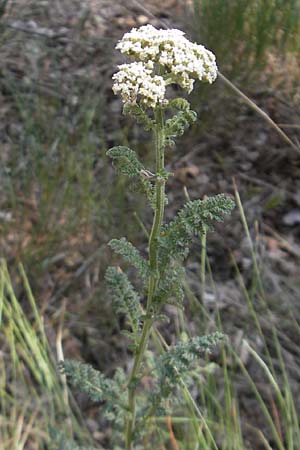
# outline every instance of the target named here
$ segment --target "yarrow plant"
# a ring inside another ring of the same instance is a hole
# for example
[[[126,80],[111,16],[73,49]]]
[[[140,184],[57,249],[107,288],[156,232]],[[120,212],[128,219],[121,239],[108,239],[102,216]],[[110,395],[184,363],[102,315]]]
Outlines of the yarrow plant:
[[[107,417],[113,421],[117,441],[115,449],[136,450],[144,448],[141,444],[144,435],[151,432],[150,424],[155,416],[168,413],[176,401],[178,388],[188,380],[191,368],[200,355],[222,340],[223,336],[217,332],[211,335],[193,338],[179,343],[156,358],[147,358],[148,369],[147,373],[145,357],[151,335],[156,332],[155,323],[166,318],[163,314],[165,304],[170,303],[182,307],[184,296],[182,283],[184,270],[182,266],[194,237],[200,237],[212,227],[214,221],[222,221],[224,216],[232,210],[234,202],[224,194],[187,202],[170,223],[164,223],[164,209],[167,201],[165,186],[170,174],[165,170],[164,159],[166,149],[174,144],[175,138],[181,135],[196,119],[196,113],[190,109],[189,102],[183,98],[169,99],[167,86],[176,85],[191,94],[195,80],[211,83],[217,78],[217,67],[214,54],[201,45],[189,41],[182,31],[157,29],[149,25],[127,32],[115,47],[129,57],[131,62],[118,66],[118,72],[113,75],[113,92],[121,96],[124,106],[124,114],[129,115],[153,134],[155,146],[155,171],[146,169],[133,150],[123,146],[112,147],[107,153],[120,173],[134,180],[146,197],[153,212],[153,221],[148,240],[148,259],[143,258],[139,251],[124,238],[112,240],[109,244],[112,249],[135,267],[142,283],[142,292],[138,293],[121,268],[109,267],[106,273],[106,279],[116,311],[127,316],[126,334],[132,342],[133,362],[128,376],[120,368],[110,380],[87,364],[67,360],[61,365],[71,384],[85,392],[95,401],[103,401]],[[141,395],[141,382],[146,373],[151,375],[151,389],[143,393],[142,401],[138,401]],[[154,444],[156,438],[152,436]]]

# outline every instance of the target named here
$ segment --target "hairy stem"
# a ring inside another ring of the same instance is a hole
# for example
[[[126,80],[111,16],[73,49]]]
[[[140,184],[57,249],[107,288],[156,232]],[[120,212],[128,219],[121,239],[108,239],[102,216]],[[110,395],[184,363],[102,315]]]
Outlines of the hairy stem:
[[[148,283],[148,291],[146,311],[146,318],[144,322],[139,344],[135,354],[134,363],[130,374],[128,386],[128,409],[129,409],[125,432],[125,450],[132,450],[135,426],[136,406],[136,390],[139,370],[147,347],[151,330],[153,324],[152,309],[153,300],[159,280],[158,253],[159,249],[159,240],[164,212],[165,184],[165,180],[162,174],[164,167],[164,145],[163,138],[164,128],[163,111],[158,108],[155,113],[156,124],[155,129],[156,165],[156,180],[155,184],[156,200],[156,204],[152,228],[149,239],[149,257],[150,273]]]

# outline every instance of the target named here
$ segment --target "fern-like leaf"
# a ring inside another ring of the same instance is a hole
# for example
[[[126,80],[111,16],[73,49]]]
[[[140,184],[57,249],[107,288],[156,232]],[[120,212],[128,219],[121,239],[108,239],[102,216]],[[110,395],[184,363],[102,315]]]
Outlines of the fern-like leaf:
[[[185,99],[180,98],[176,98],[171,101],[168,106],[177,110],[180,111],[171,118],[166,121],[165,128],[165,140],[166,145],[174,146],[174,138],[184,135],[185,130],[195,122],[197,118],[197,113],[191,110],[190,109],[189,101],[188,103]]]
[[[143,164],[139,161],[137,157],[136,152],[127,147],[123,146],[115,146],[108,150],[107,153],[108,156],[113,159],[115,166],[118,172],[129,177],[129,178],[139,176],[141,171],[145,170]]]
[[[107,379],[102,373],[92,367],[91,365],[82,363],[78,361],[72,360],[66,360],[60,363],[60,370],[66,375],[69,382],[77,389],[81,392],[87,394],[90,399],[96,402],[105,400],[106,397],[111,387],[111,380]]]
[[[215,196],[209,197],[204,200],[189,201],[179,212],[173,221],[163,227],[160,242],[160,254],[162,270],[166,267],[167,263],[173,259],[181,262],[188,254],[189,246],[194,236],[200,236],[206,230],[213,229],[213,221],[222,221],[225,215],[230,213],[235,205],[231,198],[223,194],[220,194]]]
[[[130,115],[134,117],[136,119],[137,123],[142,124],[145,130],[145,131],[149,131],[154,128],[155,124],[155,121],[149,117],[145,111],[140,105],[136,104],[134,105],[128,104],[124,106],[123,111],[124,115]]]
[[[134,336],[137,337],[138,332],[140,328],[140,315],[141,317],[140,299],[138,295],[124,272],[114,267],[108,267],[105,277],[109,287],[112,294],[114,308],[115,308],[117,313],[124,313],[129,321]]]
[[[131,186],[132,190],[143,193],[147,198],[152,208],[155,208],[155,191],[153,185],[149,179],[152,175],[147,171],[137,157],[136,152],[124,146],[115,146],[108,150],[107,154],[113,161],[113,163],[118,173],[126,176],[131,179],[134,179]]]
[[[114,377],[110,378],[105,377],[102,373],[92,367],[91,365],[82,363],[74,360],[66,360],[58,365],[62,373],[66,374],[68,382],[78,390],[88,395],[91,400],[97,402],[106,402],[103,406],[104,412],[107,419],[112,421],[116,425],[123,426],[125,417],[127,413],[127,397],[125,388],[126,378],[124,371],[120,368],[116,370]]]
[[[175,406],[180,400],[177,390],[182,380],[187,385],[192,381],[193,375],[193,369],[200,356],[210,351],[216,345],[224,340],[224,335],[218,332],[210,335],[192,338],[187,341],[181,342],[175,345],[166,353],[157,358],[152,360],[152,371],[156,379],[154,384],[154,388],[148,394],[148,398],[145,404],[148,405],[144,409],[141,414],[140,426],[143,427],[147,426],[147,419],[155,414],[162,415],[168,415],[172,414],[171,410],[166,411],[166,400],[169,400],[169,406]]]
[[[181,342],[173,346],[168,352],[161,356],[160,363],[160,368],[161,376],[169,378],[171,381],[176,379],[180,376],[189,371],[191,365],[201,354],[209,352],[218,344],[224,340],[225,336],[221,332],[216,332],[212,334],[199,337],[190,338],[187,342]]]
[[[213,347],[220,343],[224,340],[224,334],[217,332],[213,333],[213,334],[205,336],[192,338],[186,342],[179,343],[172,347],[168,352],[164,354],[157,360],[156,368],[158,379],[156,385],[156,392],[153,392],[153,396],[152,400],[157,405],[159,405],[163,399],[167,399],[173,394],[181,379],[189,378],[191,370],[195,363],[199,358],[203,354],[211,351]]]
[[[50,440],[49,450],[98,450],[94,447],[88,446],[82,446],[78,445],[71,439],[67,437],[64,433],[54,429],[50,429],[50,436],[51,442]]]
[[[155,191],[153,183],[151,182],[149,178],[147,178],[147,172],[141,172],[140,177],[134,180],[130,187],[132,191],[144,194],[148,200],[149,204],[152,209],[155,209]]]
[[[181,266],[176,265],[173,267],[169,267],[167,271],[163,275],[160,280],[157,292],[155,296],[155,302],[159,304],[170,304],[175,305],[181,308],[183,307],[184,293],[182,286],[185,272]]]
[[[114,239],[110,241],[108,245],[117,253],[123,256],[125,260],[136,268],[139,275],[143,280],[147,279],[149,272],[149,267],[147,261],[141,256],[139,252],[131,243],[127,241],[124,237],[120,239]]]

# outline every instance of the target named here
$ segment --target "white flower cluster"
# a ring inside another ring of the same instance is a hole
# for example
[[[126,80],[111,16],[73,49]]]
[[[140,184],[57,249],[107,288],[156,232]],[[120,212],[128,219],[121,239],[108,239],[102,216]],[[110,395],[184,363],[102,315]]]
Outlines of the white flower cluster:
[[[146,63],[140,62],[134,62],[130,64],[125,64],[118,66],[119,71],[113,75],[114,84],[113,85],[113,93],[121,95],[122,99],[125,104],[135,104],[139,99],[142,104],[150,108],[155,108],[157,104],[163,104],[164,102],[166,86],[163,77],[153,74],[153,63],[150,62]]]
[[[157,29],[151,25],[146,25],[138,29],[134,28],[123,36],[122,40],[118,42],[116,48],[139,63],[128,64],[128,70],[131,73],[129,85],[125,75],[114,75],[115,84],[113,89],[115,93],[121,93],[124,102],[133,102],[137,101],[137,95],[141,95],[141,101],[148,105],[155,105],[162,102],[166,86],[172,83],[179,85],[189,93],[192,91],[195,79],[206,81],[212,83],[217,77],[217,68],[215,55],[203,46],[191,42],[184,37],[184,32],[174,29],[169,30]],[[159,68],[160,72],[162,76],[155,75],[155,68]],[[127,86],[121,86],[123,76],[127,82]],[[127,70],[126,64],[119,67],[123,72]],[[144,78],[133,80],[134,72],[137,76],[141,76]],[[138,86],[138,93],[134,87]],[[138,70],[134,69],[138,66]]]

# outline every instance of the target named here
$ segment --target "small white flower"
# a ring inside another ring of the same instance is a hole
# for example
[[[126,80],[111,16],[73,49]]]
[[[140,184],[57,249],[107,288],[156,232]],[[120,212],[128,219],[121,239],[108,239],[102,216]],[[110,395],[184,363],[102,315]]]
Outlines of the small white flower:
[[[134,28],[123,36],[116,46],[121,52],[132,58],[135,62],[119,66],[120,71],[113,76],[114,83],[113,88],[114,93],[121,94],[123,102],[133,104],[139,101],[147,107],[154,108],[158,104],[166,104],[168,100],[164,100],[167,84],[177,84],[190,93],[193,88],[195,78],[212,83],[217,77],[217,68],[215,55],[203,46],[189,41],[181,30],[173,29],[169,30],[157,29],[149,24],[138,29]],[[154,71],[159,71],[159,76]]]
[[[145,107],[154,108],[159,104],[166,104],[165,95],[166,85],[164,79],[160,76],[153,74],[153,65],[152,61],[147,64],[140,62],[135,62],[118,66],[119,71],[113,75],[114,84],[113,85],[113,93],[121,95],[122,99],[125,104],[136,104],[139,100]]]
[[[154,28],[152,25],[146,25],[138,29],[134,28],[123,36],[122,40],[115,47],[135,60],[142,61],[152,61],[161,65],[172,82],[178,84],[189,92],[193,89],[193,79],[199,79],[211,83],[217,78],[217,68],[215,55],[203,46],[193,43],[186,39],[183,32],[176,29],[166,30]]]

